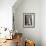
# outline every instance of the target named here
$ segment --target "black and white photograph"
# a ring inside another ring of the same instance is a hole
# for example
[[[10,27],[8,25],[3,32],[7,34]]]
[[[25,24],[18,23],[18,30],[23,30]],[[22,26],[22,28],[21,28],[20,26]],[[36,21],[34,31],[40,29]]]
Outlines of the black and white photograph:
[[[23,19],[24,23],[24,27],[35,27],[35,13],[24,13],[24,18]]]

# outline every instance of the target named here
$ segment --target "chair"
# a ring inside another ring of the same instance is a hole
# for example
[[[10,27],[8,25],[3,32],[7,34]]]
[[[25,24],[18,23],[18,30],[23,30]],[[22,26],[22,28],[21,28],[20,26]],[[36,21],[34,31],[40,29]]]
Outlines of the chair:
[[[15,33],[15,37],[16,41],[15,39],[16,42],[16,46],[22,46],[22,33]]]
[[[25,42],[25,46],[35,46],[35,43],[31,40],[26,40]]]

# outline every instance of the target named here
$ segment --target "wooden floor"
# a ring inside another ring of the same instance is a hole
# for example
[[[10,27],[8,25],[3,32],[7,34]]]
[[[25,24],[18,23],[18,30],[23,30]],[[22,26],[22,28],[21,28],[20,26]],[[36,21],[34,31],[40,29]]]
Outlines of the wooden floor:
[[[11,40],[6,40],[6,42],[2,43],[0,46],[16,46],[15,41],[15,39]]]

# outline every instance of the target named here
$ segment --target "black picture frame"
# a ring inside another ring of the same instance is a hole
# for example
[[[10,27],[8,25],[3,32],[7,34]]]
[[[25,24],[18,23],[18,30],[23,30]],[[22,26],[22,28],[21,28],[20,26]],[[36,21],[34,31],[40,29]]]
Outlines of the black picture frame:
[[[35,27],[35,13],[23,13],[23,25],[24,27],[33,28]]]

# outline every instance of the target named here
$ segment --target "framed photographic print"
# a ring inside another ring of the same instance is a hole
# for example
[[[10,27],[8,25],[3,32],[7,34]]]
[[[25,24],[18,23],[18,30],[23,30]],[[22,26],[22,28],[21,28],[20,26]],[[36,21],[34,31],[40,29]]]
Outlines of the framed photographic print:
[[[23,19],[24,25],[22,26],[26,27],[29,27],[34,28],[35,26],[35,13],[24,13],[23,15]]]

